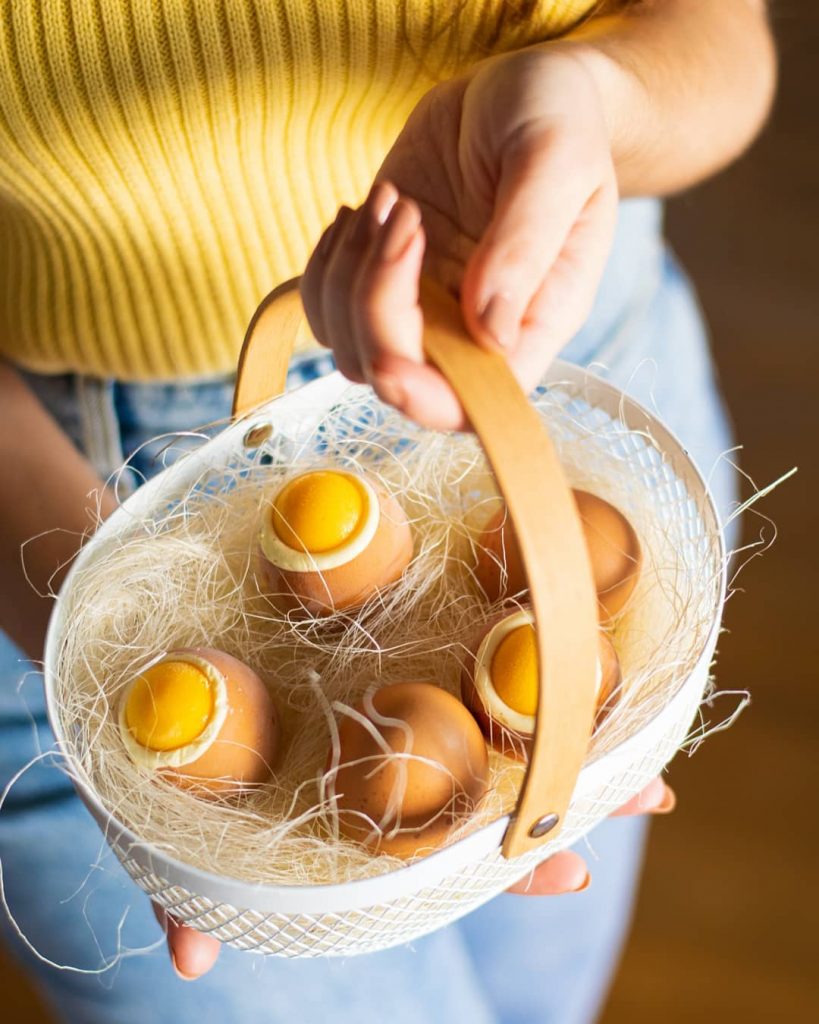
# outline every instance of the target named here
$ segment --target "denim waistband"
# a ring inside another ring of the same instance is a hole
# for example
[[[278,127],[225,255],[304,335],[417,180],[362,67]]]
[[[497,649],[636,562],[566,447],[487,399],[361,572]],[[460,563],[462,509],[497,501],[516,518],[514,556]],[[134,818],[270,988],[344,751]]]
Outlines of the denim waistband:
[[[105,479],[150,436],[192,430],[203,424],[223,422],[229,414],[234,382],[234,374],[170,382],[118,382],[69,373],[49,376],[22,371],[27,382]],[[582,328],[566,347],[561,356],[575,363],[613,362],[620,346],[635,344],[630,325],[640,320],[661,285],[663,272],[662,205],[655,199],[634,199],[621,202],[613,245],[590,315]],[[332,358],[326,350],[318,349],[296,355],[290,368],[289,386],[304,382],[332,369]],[[141,472],[140,461],[156,458],[157,446],[134,459],[134,466]]]

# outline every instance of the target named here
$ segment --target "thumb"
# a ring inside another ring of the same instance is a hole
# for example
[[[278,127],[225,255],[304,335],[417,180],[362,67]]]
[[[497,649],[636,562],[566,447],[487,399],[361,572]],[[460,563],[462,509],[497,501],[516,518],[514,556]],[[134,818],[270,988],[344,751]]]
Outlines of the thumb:
[[[568,154],[566,145],[556,139],[554,133],[529,127],[519,131],[505,148],[500,168],[492,217],[466,267],[462,289],[462,307],[467,326],[478,342],[488,347],[514,351],[527,310],[546,279],[593,188],[591,175]]]
[[[169,953],[175,973],[184,981],[194,980],[209,971],[217,960],[222,944],[215,938],[178,923],[157,904],[152,902],[154,913],[158,921],[165,931]]]

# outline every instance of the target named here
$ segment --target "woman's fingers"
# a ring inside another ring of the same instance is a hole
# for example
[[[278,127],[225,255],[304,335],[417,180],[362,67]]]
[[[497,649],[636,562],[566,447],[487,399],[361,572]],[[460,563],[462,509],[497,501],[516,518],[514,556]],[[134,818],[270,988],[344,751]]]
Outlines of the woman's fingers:
[[[218,957],[221,944],[217,939],[194,930],[178,923],[153,901],[152,906],[156,917],[166,934],[169,953],[174,970],[182,980],[190,981],[199,978],[212,968]]]
[[[563,851],[545,861],[507,891],[511,893],[527,895],[553,895],[583,891],[592,883],[584,859],[572,851]],[[636,795],[614,812],[612,816],[638,815],[646,813],[657,814],[671,813],[676,804],[675,792],[658,776]]]
[[[396,204],[397,190],[387,182],[378,182],[373,185],[365,202],[351,217],[329,255],[321,292],[322,314],[326,330],[332,337],[332,346],[338,367],[349,379],[362,383],[366,380],[365,368],[362,362],[359,341],[353,317],[355,283],[374,238],[381,233]]]
[[[494,217],[467,265],[461,299],[467,325],[478,341],[493,348],[503,347],[511,368],[527,393],[537,383],[560,348],[568,342],[587,316],[610,246],[616,215],[616,186],[611,169],[599,168],[585,181],[572,180],[546,190],[544,182],[556,178],[555,157],[544,140],[508,157],[510,169],[499,187]],[[369,381],[380,397],[423,425],[449,431],[466,426],[459,400],[444,378],[423,359],[423,319],[417,296],[426,243],[419,207],[387,182],[378,182],[358,211],[341,210],[335,224],[325,233],[309,263],[301,287],[309,322],[320,341],[333,349],[339,369],[352,381]],[[598,186],[589,193],[589,182],[601,177]]]
[[[352,322],[364,373],[380,397],[424,425],[440,429],[454,429],[463,423],[460,405],[451,389],[435,368],[425,363],[423,349],[423,317],[419,302],[419,287],[425,240],[419,209],[415,203],[402,198],[395,203],[387,220],[374,235],[356,281],[352,297]]]
[[[397,191],[389,182],[376,182],[363,205],[353,212],[343,206],[335,222],[323,235],[306,268],[301,288],[304,305],[311,328],[318,339],[333,350],[338,368],[351,380],[363,382],[364,376],[351,317],[351,298],[354,282],[367,252],[372,238],[386,219],[397,198]]]
[[[676,796],[673,790],[666,784],[662,778],[658,777],[653,780],[642,790],[614,812],[611,816],[625,816],[649,813],[654,814],[664,814],[672,812],[676,805]]]
[[[479,343],[511,352],[517,348],[522,324],[531,303],[546,279],[594,185],[593,169],[577,163],[572,173],[566,173],[573,164],[566,159],[563,147],[555,146],[551,132],[530,133],[510,144],[503,156],[495,197],[493,215],[466,267],[462,292],[464,316],[471,332]]]
[[[380,363],[380,371],[372,375],[373,386],[381,398],[421,425],[432,429],[444,431],[465,429],[466,424],[463,410],[455,393],[442,375],[432,366],[408,361],[396,356],[383,356]]]
[[[300,281],[300,291],[305,312],[310,328],[317,341],[326,347],[331,347],[332,343],[324,321],[322,305],[322,288],[329,257],[344,229],[344,225],[354,212],[350,207],[342,206],[339,210],[334,221],[325,229],[317,245],[313,251]]]
[[[333,350],[338,368],[352,381],[369,381],[381,398],[425,426],[445,431],[465,427],[462,407],[449,385],[437,370],[425,362],[423,352],[423,319],[419,304],[419,286],[425,243],[419,207],[411,200],[401,198],[389,182],[376,183],[364,205],[355,211],[343,207],[333,225],[325,231],[309,262],[301,283],[301,292],[310,327],[319,341]]]
[[[559,895],[565,893],[583,891],[592,881],[583,858],[571,851],[562,851],[545,861],[506,891],[522,895]]]
[[[539,382],[555,357],[581,327],[589,314],[610,247],[616,220],[616,191],[613,182],[607,182],[590,199],[573,226],[558,257],[532,300],[522,319],[517,347],[508,354],[508,361],[525,392],[529,393]]]
[[[377,378],[383,371],[382,362],[391,357],[418,364],[423,361],[422,340],[423,321],[419,303],[419,285],[425,242],[420,211],[416,203],[401,197],[393,206],[385,223],[374,233],[356,278],[354,288],[348,298],[351,303],[353,325],[365,368]]]

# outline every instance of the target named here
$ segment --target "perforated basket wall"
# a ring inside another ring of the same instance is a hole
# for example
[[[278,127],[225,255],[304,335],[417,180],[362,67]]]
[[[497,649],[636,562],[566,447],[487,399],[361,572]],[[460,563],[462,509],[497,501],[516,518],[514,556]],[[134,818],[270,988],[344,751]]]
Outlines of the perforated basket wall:
[[[650,716],[635,716],[633,731],[614,748],[586,764],[579,777],[569,813],[558,838],[515,860],[504,860],[499,848],[509,818],[501,818],[440,851],[396,871],[340,885],[298,887],[259,885],[202,871],[147,845],[104,806],[89,780],[79,771],[78,790],[128,873],[145,892],[185,923],[238,948],[291,957],[332,955],[345,956],[380,950],[415,939],[462,916],[503,890],[547,857],[575,842],[652,779],[671,759],[686,736],[707,684],[725,589],[724,554],[717,516],[703,481],[677,441],[660,422],[609,385],[574,367],[556,363],[537,397],[559,449],[575,447],[596,471],[613,474],[651,501],[651,510],[677,551],[679,568],[693,583],[699,608],[685,672],[667,680],[662,705],[653,704]],[[321,442],[320,422],[342,405],[353,434],[362,416],[378,416],[377,404],[359,388],[360,399],[350,405],[350,386],[335,374],[268,404],[251,418],[235,424],[143,486],[101,529],[84,549],[67,580],[50,625],[46,654],[46,689],[50,720],[71,766],[71,748],[59,710],[57,661],[74,581],[92,559],[105,558],[106,545],[122,532],[125,516],[141,520],[162,509],[195,483],[205,493],[218,493],[226,466],[246,465],[249,474],[282,451]],[[250,430],[254,439],[270,433],[272,442],[249,449],[246,443]]]

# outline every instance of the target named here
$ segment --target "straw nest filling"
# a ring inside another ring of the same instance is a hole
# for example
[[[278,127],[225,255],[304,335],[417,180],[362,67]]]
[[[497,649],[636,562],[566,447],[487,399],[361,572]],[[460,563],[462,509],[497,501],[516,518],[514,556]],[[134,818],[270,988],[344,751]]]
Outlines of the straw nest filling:
[[[117,529],[99,541],[64,593],[63,628],[56,665],[56,695],[70,770],[95,791],[105,808],[146,843],[192,866],[249,882],[287,885],[337,883],[383,873],[405,863],[340,837],[325,770],[328,752],[336,743],[336,722],[372,687],[405,680],[428,680],[456,694],[468,643],[501,606],[487,601],[473,576],[478,538],[500,499],[478,441],[470,434],[443,435],[423,430],[373,400],[368,389],[351,386],[303,432],[277,432],[253,452],[236,451],[229,464],[209,468],[181,491],[171,487],[150,516],[121,514]],[[601,720],[590,743],[588,759],[599,758],[650,720],[688,675],[705,642],[714,619],[719,566],[707,534],[692,540],[691,502],[648,437],[632,433],[558,385],[535,395],[572,486],[590,490],[618,506],[636,528],[643,551],[643,571],[634,596],[609,631],[622,663],[623,679],[611,712]],[[123,690],[145,666],[167,651],[188,646],[215,646],[253,666],[270,688],[282,717],[283,744],[272,780],[239,800],[204,800],[130,761],[116,721]],[[282,482],[297,472],[329,466],[367,473],[395,494],[411,522],[416,555],[401,579],[355,611],[321,618],[279,613],[260,592],[258,537],[261,514]],[[453,834],[453,839],[512,810],[523,775],[523,767],[490,750],[490,787],[476,814]]]

